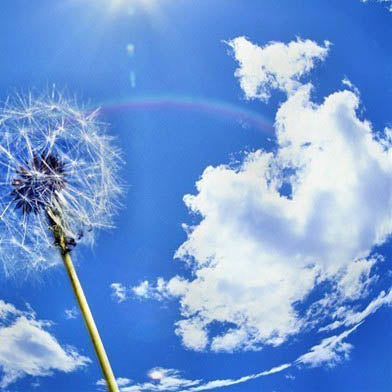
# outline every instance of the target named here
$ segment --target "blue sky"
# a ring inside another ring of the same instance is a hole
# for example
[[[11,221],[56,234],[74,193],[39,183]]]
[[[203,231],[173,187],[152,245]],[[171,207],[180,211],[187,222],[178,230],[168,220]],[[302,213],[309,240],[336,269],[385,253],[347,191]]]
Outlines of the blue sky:
[[[392,207],[392,115],[391,1],[291,0],[66,0],[62,2],[17,0],[1,3],[0,48],[0,99],[32,91],[38,95],[54,87],[66,97],[74,97],[88,109],[100,107],[99,119],[106,122],[125,161],[119,173],[126,188],[114,229],[100,231],[93,247],[77,246],[74,252],[79,274],[122,392],[219,390],[259,392],[324,391],[389,391],[392,383],[391,331],[392,277],[391,259]],[[62,265],[31,273],[19,259],[19,270],[0,276],[0,389],[8,392],[53,391],[103,391],[100,369]],[[2,263],[6,259],[5,250],[0,248]],[[0,228],[0,245],[5,230]]]

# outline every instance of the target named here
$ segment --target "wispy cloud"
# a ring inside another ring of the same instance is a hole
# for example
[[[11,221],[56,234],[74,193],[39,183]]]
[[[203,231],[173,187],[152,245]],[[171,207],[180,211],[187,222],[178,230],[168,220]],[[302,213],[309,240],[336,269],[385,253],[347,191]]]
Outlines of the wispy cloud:
[[[70,309],[66,309],[64,312],[65,314],[65,318],[69,320],[72,319],[76,319],[78,317],[79,313],[79,312],[76,307],[74,307]]]
[[[120,283],[112,283],[110,286],[112,290],[112,297],[119,303],[133,297],[136,298],[162,300],[166,298],[173,298],[172,292],[168,290],[167,283],[163,278],[158,278],[156,284],[153,284],[147,280],[142,281],[137,285],[129,288],[124,285]]]
[[[343,341],[361,325],[357,324],[351,329],[344,331],[340,334],[323,339],[320,344],[313,346],[307,353],[302,355],[292,362],[281,364],[270,369],[235,379],[220,379],[209,381],[205,381],[201,379],[191,380],[184,378],[179,370],[157,367],[150,370],[147,374],[149,381],[142,383],[132,383],[132,381],[126,378],[122,378],[118,379],[119,386],[121,386],[121,392],[164,391],[183,392],[195,392],[209,390],[226,387],[239,384],[285,371],[290,368],[306,366],[315,367],[325,365],[332,367],[343,360],[347,360],[353,347],[352,344]],[[293,375],[287,373],[286,378],[295,379]],[[100,380],[96,384],[105,385],[104,380]]]
[[[120,303],[124,301],[127,297],[127,290],[125,286],[120,283],[112,283],[110,286],[112,290],[112,296],[116,301]]]
[[[353,345],[343,341],[346,338],[359,327],[359,323],[349,330],[347,330],[338,335],[323,339],[321,343],[311,348],[309,352],[299,357],[295,362],[297,364],[305,364],[314,367],[325,364],[330,367],[334,366],[338,363],[345,359],[347,360],[352,349],[353,349]]]
[[[227,379],[217,380],[211,381],[199,386],[188,389],[187,391],[192,392],[207,390],[218,388],[225,387],[242,383],[255,379],[277,373],[282,372],[293,365],[288,363],[273,368],[269,370],[247,376],[236,379]]]
[[[342,326],[348,327],[357,324],[361,323],[370,315],[374,313],[381,307],[385,305],[391,306],[392,302],[392,290],[391,288],[387,294],[384,290],[379,294],[377,298],[373,299],[362,311],[353,311],[352,309],[346,310],[346,308],[342,315],[335,315],[340,319],[319,329],[320,332],[324,331],[328,331],[336,329]]]

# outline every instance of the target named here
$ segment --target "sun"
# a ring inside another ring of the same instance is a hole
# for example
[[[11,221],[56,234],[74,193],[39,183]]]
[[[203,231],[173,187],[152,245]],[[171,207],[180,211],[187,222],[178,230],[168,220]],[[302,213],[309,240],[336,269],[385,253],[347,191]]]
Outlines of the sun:
[[[110,4],[110,8],[113,10],[118,10],[124,7],[131,7],[135,6],[135,7],[139,6],[147,9],[151,9],[155,7],[156,5],[157,0],[109,0]]]

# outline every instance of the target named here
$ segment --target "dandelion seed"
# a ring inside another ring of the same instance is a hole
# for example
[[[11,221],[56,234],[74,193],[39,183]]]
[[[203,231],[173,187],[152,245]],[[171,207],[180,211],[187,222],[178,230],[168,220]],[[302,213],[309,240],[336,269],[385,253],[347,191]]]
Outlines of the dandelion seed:
[[[121,188],[118,178],[118,170],[121,162],[119,150],[114,146],[110,137],[105,134],[105,125],[97,120],[97,112],[86,113],[55,92],[48,97],[36,98],[30,94],[27,98],[21,97],[10,99],[0,113],[0,257],[6,274],[25,272],[42,271],[61,261],[53,241],[53,235],[48,225],[48,214],[59,225],[69,240],[70,245],[77,243],[93,244],[97,228],[108,228],[112,226],[112,218],[117,206]],[[68,219],[59,219],[59,212]]]
[[[27,272],[47,269],[62,259],[64,264],[91,338],[110,392],[119,391],[108,359],[70,256],[71,249],[78,243],[93,241],[96,228],[111,227],[111,220],[116,208],[116,202],[121,191],[117,175],[120,160],[118,151],[112,144],[111,140],[104,132],[104,125],[96,120],[97,111],[90,113],[85,113],[71,104],[53,90],[51,97],[35,98],[30,94],[27,98],[19,97],[13,101],[9,100],[0,113],[0,257],[7,275],[20,270]]]

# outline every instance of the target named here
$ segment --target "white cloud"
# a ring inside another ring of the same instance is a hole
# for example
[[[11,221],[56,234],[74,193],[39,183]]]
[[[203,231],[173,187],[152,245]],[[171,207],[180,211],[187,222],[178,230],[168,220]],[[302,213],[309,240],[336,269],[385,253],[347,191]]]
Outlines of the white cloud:
[[[158,278],[155,286],[151,285],[149,281],[146,280],[142,282],[137,286],[131,288],[131,292],[138,297],[154,299],[161,300],[165,298],[166,296],[170,295],[167,290],[166,283],[163,278]]]
[[[148,299],[153,299],[162,300],[168,298],[179,296],[185,294],[186,290],[184,284],[185,280],[180,277],[176,277],[167,282],[161,277],[157,279],[156,285],[146,280],[142,282],[137,286],[135,286],[130,289],[133,294],[137,297]]]
[[[365,259],[357,260],[351,263],[346,267],[342,276],[340,280],[338,280],[337,287],[344,295],[348,299],[354,300],[368,295],[367,288],[378,279],[376,275],[370,276],[372,268],[378,260],[377,258],[371,258],[369,259]]]
[[[360,103],[359,91],[346,77],[343,81],[344,89],[326,96],[322,103],[315,103],[311,97],[313,87],[310,83],[302,84],[300,78],[313,67],[315,61],[325,59],[330,43],[322,47],[311,41],[298,40],[287,45],[272,43],[260,48],[241,37],[230,42],[240,66],[236,73],[247,98],[267,99],[272,90],[277,88],[287,91],[287,99],[278,109],[275,119],[277,152],[271,153],[260,150],[247,154],[242,164],[236,167],[225,165],[207,168],[197,183],[196,195],[185,195],[184,201],[191,213],[200,215],[202,221],[194,227],[183,226],[188,236],[176,253],[176,257],[187,263],[194,277],[189,279],[177,276],[166,282],[160,277],[156,286],[147,281],[131,289],[135,296],[160,300],[172,297],[179,300],[182,319],[176,322],[175,331],[186,348],[198,351],[208,350],[230,352],[241,350],[259,350],[265,345],[278,346],[295,334],[317,327],[319,332],[357,325],[382,306],[391,304],[392,293],[383,292],[361,311],[358,302],[369,296],[378,280],[375,267],[382,258],[371,253],[375,246],[382,244],[392,232],[392,188],[389,181],[392,168],[392,131],[387,128],[376,135],[369,122],[358,117],[357,113]],[[332,363],[349,354],[352,346],[343,342],[344,333],[325,340],[303,359],[302,363]],[[275,59],[278,51],[284,54],[289,66],[281,68]]]
[[[151,288],[148,281],[146,280],[142,282],[137,286],[133,287],[132,290],[135,294],[136,295],[145,298],[151,298]]]
[[[112,290],[112,297],[119,303],[133,296],[140,298],[161,300],[172,295],[168,291],[167,287],[167,283],[162,278],[158,278],[157,282],[154,286],[147,280],[140,282],[139,285],[129,288],[120,283],[112,283],[110,286]],[[174,286],[172,290],[175,290]]]
[[[125,386],[131,383],[133,381],[127,378],[121,378],[121,377],[116,379],[117,383],[118,386],[120,387]]]
[[[151,299],[162,300],[173,295],[172,294],[171,291],[176,292],[175,282],[172,283],[170,292],[168,291],[167,282],[162,278],[158,278],[156,284],[153,285],[147,280],[141,282],[136,286],[128,288],[120,283],[112,283],[110,286],[112,290],[112,297],[119,303],[120,303],[131,297],[134,297],[146,299]]]
[[[321,343],[311,348],[309,352],[299,357],[294,361],[290,363],[285,363],[263,371],[235,379],[221,379],[206,381],[201,379],[193,380],[186,379],[181,376],[181,372],[175,369],[167,369],[160,367],[156,367],[150,370],[147,375],[151,381],[140,383],[136,383],[132,384],[132,381],[126,378],[121,378],[117,379],[118,384],[121,388],[121,392],[164,391],[183,392],[196,392],[231,386],[282,372],[294,366],[300,367],[304,365],[314,367],[326,364],[327,366],[332,367],[344,359],[348,359],[350,352],[354,346],[344,341],[350,334],[358,328],[360,323],[338,335],[323,339]],[[285,378],[293,380],[296,377],[288,373]],[[105,381],[101,379],[97,383],[97,385],[105,386]]]
[[[64,312],[65,314],[65,318],[69,320],[72,319],[76,319],[78,317],[79,313],[79,312],[76,307],[74,307],[70,309],[66,309]]]
[[[299,357],[294,362],[281,364],[270,369],[235,379],[220,379],[209,381],[199,380],[189,380],[181,377],[181,372],[177,370],[158,367],[151,369],[147,374],[152,381],[130,385],[132,381],[125,378],[120,380],[126,380],[118,385],[123,387],[120,392],[162,391],[196,392],[231,386],[243,383],[263,377],[282,372],[294,366],[300,367],[303,365],[314,367],[320,366],[325,364],[331,368],[343,360],[348,358],[353,346],[349,343],[343,342],[347,337],[358,328],[361,322],[349,330],[344,331],[339,335],[323,339],[321,343],[311,348],[309,352]],[[292,375],[288,373],[285,377],[292,380],[296,378]],[[105,385],[104,379],[96,383],[99,385]]]
[[[200,351],[204,349],[208,342],[208,335],[205,326],[204,320],[194,317],[188,320],[181,320],[176,323],[176,328],[175,333],[182,338],[183,344],[188,348],[198,351]]]
[[[118,387],[121,387],[126,386],[132,383],[132,380],[128,378],[118,377],[120,378],[116,378],[116,382]],[[96,385],[105,387],[106,389],[107,384],[105,380],[103,379],[101,379],[96,382]]]
[[[0,388],[5,388],[10,384],[27,375],[34,376],[51,376],[55,370],[69,373],[87,365],[90,361],[88,358],[77,353],[75,349],[71,347],[62,347],[57,341],[46,329],[50,324],[49,322],[36,320],[34,312],[23,312],[18,310],[12,305],[0,301],[0,340],[2,343],[0,346],[0,367],[2,371],[2,377],[0,381]]]
[[[370,0],[372,2],[385,3],[388,7],[389,11],[392,12],[392,0]],[[360,0],[364,3],[367,3],[369,0]]]
[[[119,303],[124,301],[127,297],[127,290],[125,286],[124,286],[120,283],[112,283],[110,286],[113,291],[112,293],[112,297],[116,299]]]
[[[368,294],[367,290],[377,279],[372,269],[379,259],[370,256],[373,246],[383,243],[392,230],[391,210],[392,194],[390,183],[392,164],[389,138],[375,140],[371,124],[356,116],[360,98],[354,91],[342,90],[327,96],[320,105],[311,100],[312,84],[300,84],[299,77],[312,68],[315,59],[326,56],[328,44],[323,48],[310,41],[299,41],[281,46],[276,43],[258,49],[242,37],[230,42],[241,64],[239,76],[246,96],[265,98],[272,88],[286,89],[290,94],[277,112],[275,122],[278,149],[275,154],[260,150],[248,154],[240,167],[220,166],[207,168],[197,183],[197,194],[184,196],[184,201],[191,212],[199,214],[202,219],[198,226],[186,228],[188,237],[175,256],[187,262],[194,272],[195,279],[174,278],[154,290],[148,281],[138,288],[140,295],[152,298],[158,291],[162,297],[174,296],[179,298],[183,318],[176,323],[176,331],[186,347],[197,350],[227,351],[258,349],[264,345],[279,345],[305,328],[315,326],[345,303],[344,310],[350,311],[352,303]],[[311,291],[328,281],[330,286],[325,299],[317,301],[318,313],[299,313],[298,307],[305,304]],[[275,67],[275,50],[269,62],[267,48],[275,48],[276,44],[291,60],[289,69]],[[221,331],[214,334],[210,328],[211,323],[221,326]],[[261,62],[268,72],[254,75]],[[245,46],[252,54],[238,54]],[[252,61],[258,67],[247,67],[248,61]]]
[[[133,392],[150,391],[154,392],[163,391],[169,391],[194,392],[219,388],[242,383],[251,380],[277,373],[283,371],[292,366],[292,364],[282,364],[282,365],[272,368],[271,369],[237,379],[224,379],[205,382],[199,379],[195,380],[190,380],[182,377],[181,372],[175,369],[168,369],[160,367],[156,367],[150,370],[147,374],[149,381],[142,383],[136,383],[132,384],[132,381],[126,378],[118,378],[117,382],[121,392]],[[105,381],[102,379],[95,383],[100,386],[106,386]]]
[[[351,309],[347,309],[343,308],[343,312],[336,311],[334,317],[340,319],[319,329],[319,331],[328,331],[336,329],[342,326],[348,327],[362,322],[370,315],[374,313],[381,307],[385,305],[390,306],[392,305],[392,288],[387,294],[383,291],[379,294],[377,298],[373,299],[362,311],[355,311]]]
[[[339,335],[323,339],[321,343],[311,348],[309,352],[303,355],[296,360],[296,364],[305,364],[314,367],[324,364],[330,367],[332,367],[343,360],[347,360],[353,347],[352,344],[344,342],[343,339],[344,339],[357,329],[360,324],[358,324],[349,330],[345,331]]]
[[[360,97],[360,91],[346,76],[342,81],[343,86],[344,86],[351,90],[355,93],[356,96]]]
[[[147,299],[151,299],[162,300],[168,297],[171,297],[176,290],[175,284],[174,280],[171,286],[172,286],[169,293],[167,283],[163,278],[158,278],[156,284],[152,284],[147,280],[141,282],[137,285],[129,288],[120,283],[112,283],[110,286],[112,290],[112,297],[119,303],[120,303],[132,297]]]
[[[192,387],[186,391],[190,392],[196,392],[200,391],[213,389],[218,388],[225,387],[242,383],[255,379],[277,373],[282,372],[293,365],[288,363],[273,368],[269,370],[247,376],[242,377],[238,379],[228,379],[216,380],[208,382],[199,386]]]
[[[327,40],[324,42],[324,46],[320,46],[316,43],[310,40],[302,40],[297,37],[297,40],[286,44],[279,42],[271,42],[263,47],[257,46],[244,37],[239,37],[227,42],[233,49],[235,58],[240,65],[235,74],[239,78],[241,86],[244,91],[247,98],[259,98],[265,101],[269,99],[272,89],[280,89],[288,93],[295,91],[302,84],[298,81],[313,68],[317,60],[324,60],[328,52],[330,44]]]
[[[121,392],[162,391],[178,391],[182,389],[191,387],[200,383],[200,380],[190,380],[183,378],[178,370],[174,369],[168,369],[160,367],[157,367],[150,370],[147,374],[150,381],[142,383],[138,383],[132,384],[132,380],[125,378],[118,378],[117,383],[120,388]],[[106,385],[105,381],[102,379],[97,382],[97,385],[104,386]]]
[[[2,324],[2,321],[6,319],[9,315],[20,315],[24,313],[18,310],[11,304],[7,303],[0,299],[0,321]]]

